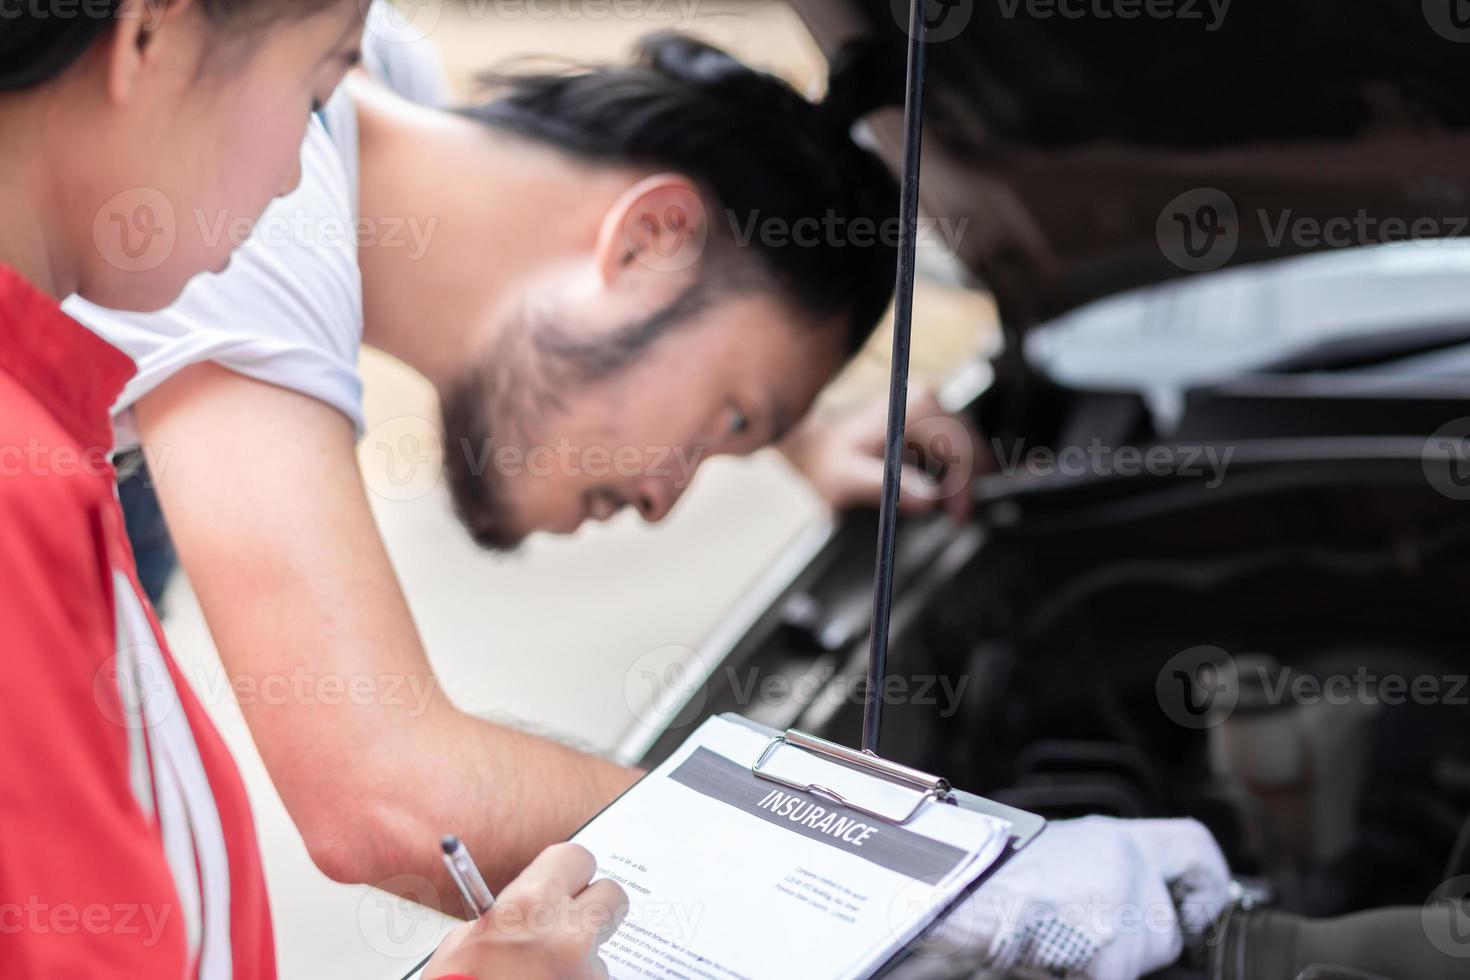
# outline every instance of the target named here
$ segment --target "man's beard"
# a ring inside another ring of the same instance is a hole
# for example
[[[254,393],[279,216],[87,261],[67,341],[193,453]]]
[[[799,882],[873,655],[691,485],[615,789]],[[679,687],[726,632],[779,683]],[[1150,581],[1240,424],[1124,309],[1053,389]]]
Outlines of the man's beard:
[[[499,389],[505,374],[487,366],[468,368],[442,399],[443,464],[445,480],[450,492],[456,514],[475,542],[483,548],[500,552],[514,551],[524,540],[527,534],[519,529],[514,510],[510,502],[504,477],[495,466],[494,426],[490,417],[495,405],[503,404],[505,392]]]

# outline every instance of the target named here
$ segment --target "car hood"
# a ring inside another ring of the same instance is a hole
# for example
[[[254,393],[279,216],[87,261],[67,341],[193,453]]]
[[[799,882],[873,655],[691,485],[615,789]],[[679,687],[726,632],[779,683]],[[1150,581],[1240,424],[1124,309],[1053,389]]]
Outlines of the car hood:
[[[927,218],[920,245],[946,245],[996,300],[1006,329],[1019,331],[1110,294],[1223,267],[1381,242],[1464,236],[1470,223],[1470,19],[1459,16],[1459,0],[1362,0],[1354,4],[1286,0],[1250,5],[1222,0],[928,0],[931,29],[921,198]],[[794,0],[797,10],[828,55],[850,39],[871,38],[902,56],[907,0]],[[900,114],[887,110],[870,119],[871,133],[891,164],[898,161]]]

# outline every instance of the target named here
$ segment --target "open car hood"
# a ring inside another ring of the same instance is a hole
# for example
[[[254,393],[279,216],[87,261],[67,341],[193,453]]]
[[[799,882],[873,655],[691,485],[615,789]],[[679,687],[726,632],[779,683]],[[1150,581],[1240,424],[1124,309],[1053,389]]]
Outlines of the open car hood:
[[[1225,0],[928,0],[931,29],[921,202],[931,221],[924,238],[948,244],[978,281],[994,293],[1006,329],[1024,329],[1103,296],[1194,273],[1308,252],[1390,241],[1464,236],[1470,219],[1470,11],[1461,12],[1462,0],[1283,0],[1250,4]],[[796,8],[828,56],[847,40],[876,37],[902,55],[908,0],[794,0]],[[901,119],[896,111],[873,116],[872,131],[889,161],[897,166]]]

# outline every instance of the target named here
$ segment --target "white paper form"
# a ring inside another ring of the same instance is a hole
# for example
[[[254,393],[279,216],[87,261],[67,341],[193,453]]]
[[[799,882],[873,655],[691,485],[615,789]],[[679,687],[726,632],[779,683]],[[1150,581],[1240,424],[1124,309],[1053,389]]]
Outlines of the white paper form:
[[[771,739],[723,718],[711,718],[658,768],[572,838],[598,857],[599,875],[619,882],[630,896],[629,918],[601,951],[614,979],[685,978],[692,980],[817,980],[864,976],[917,936],[964,888],[994,862],[1007,844],[1009,824],[995,817],[938,803],[927,803],[916,818],[902,827],[751,775],[750,768]],[[914,793],[793,748],[782,748],[768,766],[788,778],[825,785],[866,806],[894,791],[901,798],[876,807],[902,813],[913,803]]]

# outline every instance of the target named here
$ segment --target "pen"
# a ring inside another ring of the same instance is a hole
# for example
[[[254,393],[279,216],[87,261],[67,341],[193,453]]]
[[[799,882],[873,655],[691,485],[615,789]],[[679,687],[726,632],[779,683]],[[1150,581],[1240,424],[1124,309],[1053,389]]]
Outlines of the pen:
[[[491,910],[495,900],[464,844],[455,834],[443,836],[441,843],[444,863],[461,894],[470,913],[469,918],[474,920]]]

